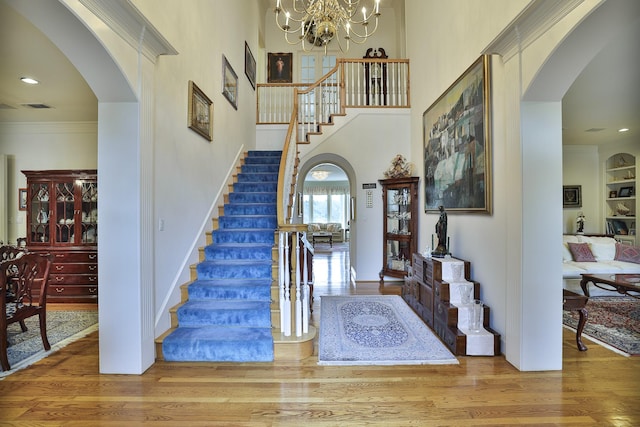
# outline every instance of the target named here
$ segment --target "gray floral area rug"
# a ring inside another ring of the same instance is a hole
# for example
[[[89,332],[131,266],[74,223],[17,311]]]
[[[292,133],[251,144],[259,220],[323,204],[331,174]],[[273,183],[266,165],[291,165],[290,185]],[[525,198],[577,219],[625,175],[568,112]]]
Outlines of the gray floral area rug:
[[[455,357],[403,300],[399,295],[376,295],[374,296],[321,296],[321,307],[318,364],[323,365],[394,365],[455,364],[459,363]]]
[[[626,296],[614,296],[610,297],[591,297],[586,304],[587,316],[587,321],[582,335],[612,350],[627,356],[640,356],[640,303],[638,299]],[[575,331],[578,323],[578,313],[571,311],[563,311],[563,324]]]
[[[52,348],[46,352],[41,341],[38,316],[28,318],[25,322],[28,328],[28,332],[22,332],[18,323],[8,325],[8,359],[11,367],[10,371],[0,371],[0,379],[30,365],[76,340],[96,330],[98,326],[98,312],[94,310],[80,310],[76,311],[47,311],[47,335]]]

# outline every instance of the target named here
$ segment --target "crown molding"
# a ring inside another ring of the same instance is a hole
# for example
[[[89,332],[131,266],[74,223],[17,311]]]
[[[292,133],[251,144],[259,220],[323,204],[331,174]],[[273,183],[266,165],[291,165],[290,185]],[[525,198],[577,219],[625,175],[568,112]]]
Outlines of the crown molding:
[[[177,55],[177,51],[129,0],[78,0],[83,5],[130,45],[135,49],[140,51],[150,60],[154,62],[159,55]]]
[[[520,51],[525,49],[542,35],[584,1],[585,0],[534,0],[484,49],[483,53],[488,54],[497,54],[502,56],[504,61],[508,60]]]

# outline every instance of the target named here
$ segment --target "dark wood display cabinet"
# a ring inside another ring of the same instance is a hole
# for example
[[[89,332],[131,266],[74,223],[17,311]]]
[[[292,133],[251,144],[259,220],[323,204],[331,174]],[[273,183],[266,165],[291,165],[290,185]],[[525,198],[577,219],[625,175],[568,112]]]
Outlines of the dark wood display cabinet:
[[[97,302],[98,292],[98,258],[97,249],[98,227],[98,190],[96,170],[44,170],[40,171],[22,171],[27,179],[27,219],[26,230],[27,248],[30,252],[49,253],[53,254],[53,263],[50,270],[48,298],[50,302]]]
[[[383,267],[379,274],[381,284],[385,276],[402,278],[406,276],[411,266],[412,254],[416,252],[418,233],[418,177],[385,179],[379,181],[382,187],[383,207]]]

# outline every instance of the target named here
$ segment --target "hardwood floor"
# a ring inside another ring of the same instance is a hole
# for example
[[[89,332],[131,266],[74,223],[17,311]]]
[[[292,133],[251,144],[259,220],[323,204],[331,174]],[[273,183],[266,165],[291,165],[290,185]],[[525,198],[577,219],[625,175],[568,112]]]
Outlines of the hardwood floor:
[[[0,381],[0,426],[131,426],[144,424],[162,426],[351,426],[374,425],[393,426],[506,425],[561,425],[640,426],[640,357],[623,357],[585,339],[588,351],[578,352],[574,334],[565,330],[563,343],[564,367],[563,371],[519,372],[502,357],[459,357],[460,365],[392,366],[318,366],[315,356],[300,362],[249,364],[156,363],[142,375],[98,375],[98,333],[73,343],[41,361]],[[314,323],[318,321],[320,294],[378,294],[378,284],[348,285],[348,268],[340,261],[346,253],[318,254],[315,263],[316,273]]]

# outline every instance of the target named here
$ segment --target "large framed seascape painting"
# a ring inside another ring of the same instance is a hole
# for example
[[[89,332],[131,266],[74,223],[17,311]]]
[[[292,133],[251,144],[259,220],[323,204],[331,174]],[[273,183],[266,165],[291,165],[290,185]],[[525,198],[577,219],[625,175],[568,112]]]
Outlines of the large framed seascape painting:
[[[490,80],[490,57],[484,54],[460,76],[423,114],[425,193],[425,212],[437,212],[443,205],[447,212],[491,213],[492,206],[491,157]]]

